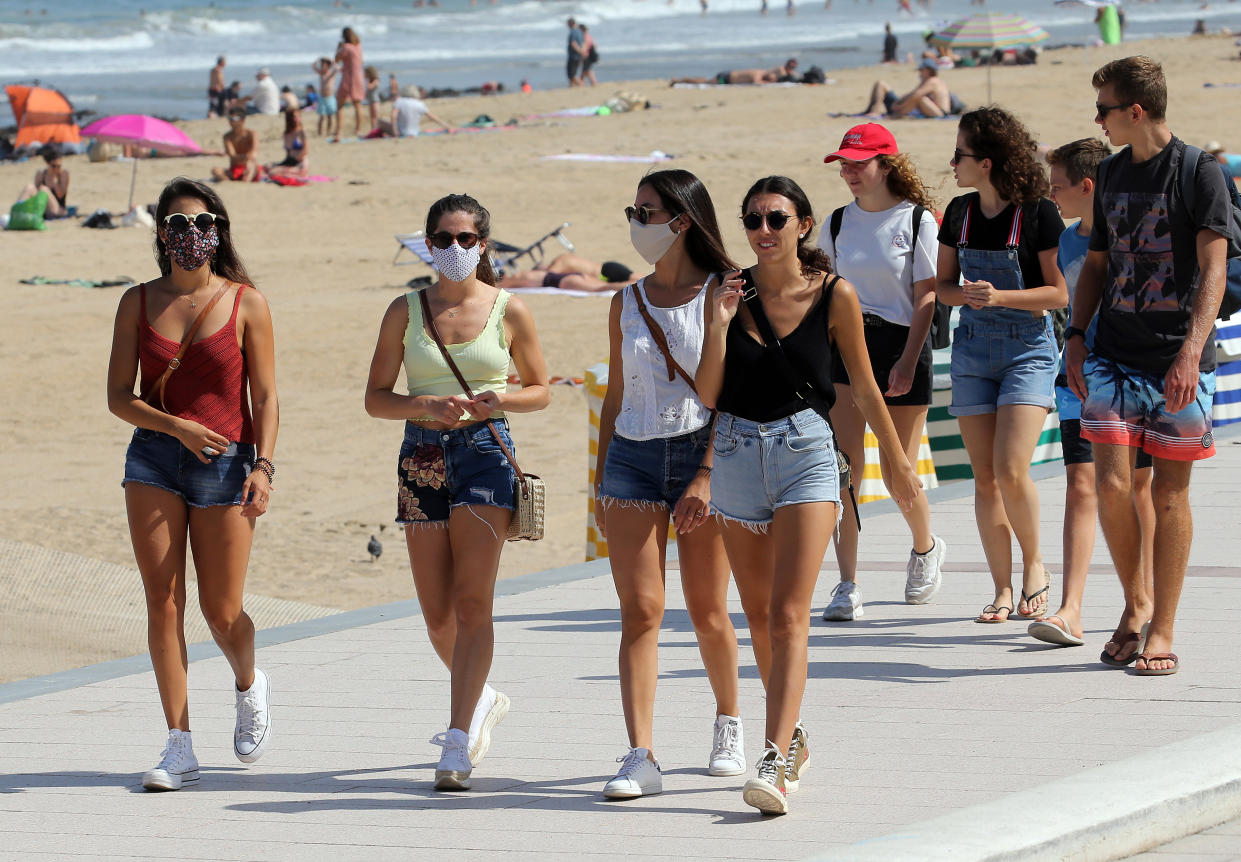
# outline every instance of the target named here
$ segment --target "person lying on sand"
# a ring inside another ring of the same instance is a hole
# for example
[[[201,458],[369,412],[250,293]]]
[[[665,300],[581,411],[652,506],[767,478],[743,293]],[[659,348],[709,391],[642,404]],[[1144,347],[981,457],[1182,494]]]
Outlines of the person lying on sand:
[[[961,112],[963,105],[950,92],[946,84],[939,76],[939,67],[934,59],[925,58],[918,64],[919,85],[904,96],[899,96],[885,81],[877,81],[873,86],[869,102],[862,114],[875,117],[886,116],[891,118],[906,117],[941,117]]]
[[[798,65],[796,59],[791,58],[782,66],[766,70],[758,69],[729,70],[718,73],[713,78],[687,77],[671,79],[670,85],[683,84],[716,84],[727,85],[773,83],[795,80],[794,73]]]
[[[541,264],[528,271],[502,275],[498,286],[504,289],[543,287],[553,287],[569,290],[596,292],[607,292],[619,290],[633,281],[633,273],[628,267],[616,262],[601,263],[570,253],[563,253],[546,265]]]

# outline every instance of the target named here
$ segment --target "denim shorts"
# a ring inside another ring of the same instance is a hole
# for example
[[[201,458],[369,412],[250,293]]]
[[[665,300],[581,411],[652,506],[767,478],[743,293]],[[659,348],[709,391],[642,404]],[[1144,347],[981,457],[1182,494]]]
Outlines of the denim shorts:
[[[231,442],[227,450],[204,464],[174,436],[147,429],[136,428],[127,451],[122,487],[134,483],[160,488],[180,496],[190,507],[199,508],[242,504],[242,487],[252,469],[255,453],[254,444]]]
[[[1053,388],[1059,361],[1050,314],[1024,322],[963,320],[954,331],[951,359],[951,378],[952,400],[948,410],[950,415],[959,417],[995,413],[1001,405],[1030,405],[1051,409],[1055,404]]]
[[[485,421],[454,429],[429,429],[407,422],[398,462],[398,479],[397,524],[410,524],[447,522],[451,507],[466,505],[485,505],[513,510],[515,506],[514,488],[515,474],[511,465],[496,442]],[[505,419],[492,420],[505,444],[515,458],[516,452]]]
[[[1164,375],[1147,372],[1120,364],[1092,353],[1085,361],[1083,369],[1088,395],[1082,406],[1081,421],[1082,436],[1093,442],[1139,448],[1155,457],[1169,460],[1190,461],[1208,458],[1215,454],[1212,427],[1212,411],[1216,382],[1215,372],[1200,372],[1195,398],[1178,413],[1168,413],[1163,393]]]
[[[712,511],[726,519],[760,527],[772,522],[775,509],[792,504],[818,502],[841,503],[839,480],[833,437],[827,423],[811,408],[769,423],[758,423],[722,412],[718,414],[713,442],[714,461],[711,481]]]
[[[613,433],[607,452],[599,498],[619,502],[652,503],[674,508],[701,464],[711,437],[711,424],[695,431],[671,437],[637,441]]]

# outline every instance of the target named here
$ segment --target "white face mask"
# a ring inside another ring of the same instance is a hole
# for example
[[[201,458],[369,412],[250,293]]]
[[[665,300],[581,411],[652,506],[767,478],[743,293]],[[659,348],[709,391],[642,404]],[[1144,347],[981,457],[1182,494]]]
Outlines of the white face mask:
[[[466,280],[474,274],[480,262],[482,246],[480,242],[468,249],[464,249],[455,241],[448,249],[440,249],[432,244],[431,253],[437,269],[446,279],[456,282],[461,282]]]
[[[651,224],[643,225],[634,219],[630,219],[630,236],[632,245],[642,258],[650,265],[656,264],[667,252],[675,242],[679,234],[672,229],[671,222],[660,224]]]

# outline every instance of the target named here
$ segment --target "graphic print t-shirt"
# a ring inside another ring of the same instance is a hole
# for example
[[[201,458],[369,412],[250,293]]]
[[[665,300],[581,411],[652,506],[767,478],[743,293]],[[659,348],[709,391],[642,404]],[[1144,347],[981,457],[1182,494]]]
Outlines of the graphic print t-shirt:
[[[1227,237],[1232,206],[1221,172],[1210,155],[1202,154],[1195,173],[1194,212],[1188,212],[1178,186],[1177,174],[1184,143],[1174,137],[1167,147],[1145,162],[1133,164],[1128,147],[1103,162],[1105,185],[1097,190],[1090,250],[1108,252],[1108,271],[1100,306],[1094,350],[1103,357],[1150,373],[1165,374],[1186,338],[1199,275],[1196,244],[1197,233],[1206,228]],[[1210,336],[1201,354],[1200,371],[1212,371],[1216,366],[1214,336]]]

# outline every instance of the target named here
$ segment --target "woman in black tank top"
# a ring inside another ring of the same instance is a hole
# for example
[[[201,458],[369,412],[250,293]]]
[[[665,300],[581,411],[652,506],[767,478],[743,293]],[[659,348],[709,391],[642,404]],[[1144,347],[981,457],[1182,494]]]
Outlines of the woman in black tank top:
[[[758,774],[743,787],[743,800],[767,814],[787,812],[786,791],[796,790],[800,772],[808,756],[807,733],[797,720],[806,683],[810,608],[819,569],[841,507],[835,448],[825,415],[835,394],[831,382],[831,340],[835,341],[851,378],[859,380],[853,397],[878,437],[885,483],[902,509],[908,509],[922,491],[869,370],[859,303],[851,285],[830,275],[830,263],[808,240],[815,222],[808,198],[798,185],[786,177],[769,177],[756,183],[745,196],[741,217],[758,264],[745,273],[734,272],[712,294],[705,311],[706,333],[696,383],[703,404],[720,409],[713,446],[712,508],[721,519],[726,551],[735,576],[767,695],[765,738],[770,742],[758,764]],[[778,343],[759,337],[768,324]]]

